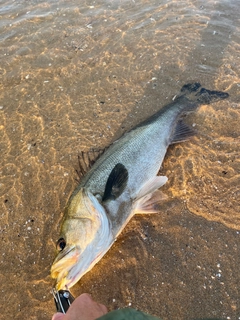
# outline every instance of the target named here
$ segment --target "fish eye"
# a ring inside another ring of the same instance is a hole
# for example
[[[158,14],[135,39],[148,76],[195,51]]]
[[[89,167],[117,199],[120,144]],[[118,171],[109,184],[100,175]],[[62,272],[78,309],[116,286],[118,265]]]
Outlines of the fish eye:
[[[62,251],[65,247],[66,246],[66,242],[64,238],[60,238],[57,242],[57,245],[56,246],[58,251]]]

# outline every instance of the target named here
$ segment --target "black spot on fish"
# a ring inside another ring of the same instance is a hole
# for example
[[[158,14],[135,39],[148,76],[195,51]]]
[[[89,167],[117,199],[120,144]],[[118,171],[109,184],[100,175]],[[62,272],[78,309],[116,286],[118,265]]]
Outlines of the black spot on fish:
[[[113,200],[114,200],[120,196],[126,187],[128,179],[128,172],[124,165],[120,163],[118,163],[113,169],[110,174],[106,184],[104,194],[102,200],[102,201]]]

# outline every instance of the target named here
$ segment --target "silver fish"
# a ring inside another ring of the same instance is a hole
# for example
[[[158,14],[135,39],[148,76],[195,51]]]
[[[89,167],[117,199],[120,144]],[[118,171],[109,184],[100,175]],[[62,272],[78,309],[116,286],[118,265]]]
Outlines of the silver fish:
[[[57,280],[56,285],[57,290],[70,288],[103,257],[132,216],[137,213],[144,213],[157,212],[159,207],[157,203],[162,200],[162,194],[158,189],[168,181],[166,176],[157,176],[169,145],[186,140],[193,135],[193,130],[182,121],[182,115],[194,110],[202,104],[208,104],[228,97],[227,93],[216,91],[212,91],[202,88],[199,83],[184,85],[180,93],[173,102],[165,106],[158,112],[113,143],[95,163],[90,170],[83,178],[71,196],[66,206],[61,228],[61,234],[57,244],[57,255],[51,268],[51,276]]]

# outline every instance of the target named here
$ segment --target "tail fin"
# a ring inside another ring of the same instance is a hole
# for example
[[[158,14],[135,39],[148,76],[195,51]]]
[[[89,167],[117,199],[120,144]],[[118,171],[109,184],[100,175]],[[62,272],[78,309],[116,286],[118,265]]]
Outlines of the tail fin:
[[[201,104],[210,104],[210,103],[225,99],[229,97],[229,94],[225,92],[217,91],[213,91],[203,88],[202,88],[200,83],[190,83],[185,85],[184,85],[181,90],[182,93],[187,96],[190,95],[192,101],[196,100],[195,101]]]
[[[211,91],[204,88],[200,88],[202,89],[195,95],[199,98],[197,100],[201,103],[205,104],[209,104],[212,102],[214,102],[225,99],[229,97],[229,94],[225,92],[217,91]]]

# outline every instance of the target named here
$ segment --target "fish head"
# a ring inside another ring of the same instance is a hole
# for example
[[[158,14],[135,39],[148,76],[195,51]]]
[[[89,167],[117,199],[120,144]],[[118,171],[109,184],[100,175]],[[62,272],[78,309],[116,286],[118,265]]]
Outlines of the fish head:
[[[56,290],[68,289],[74,285],[86,272],[90,270],[93,266],[105,252],[101,255],[104,246],[101,247],[101,243],[107,242],[109,240],[110,232],[109,222],[104,209],[95,196],[87,190],[83,188],[71,197],[65,211],[61,229],[61,233],[58,241],[57,242],[57,255],[51,268],[51,274],[52,278],[57,279]]]

